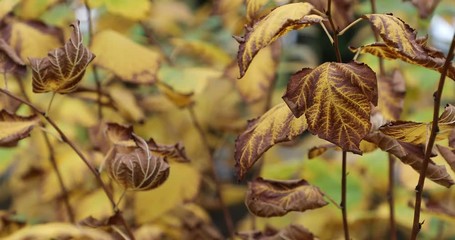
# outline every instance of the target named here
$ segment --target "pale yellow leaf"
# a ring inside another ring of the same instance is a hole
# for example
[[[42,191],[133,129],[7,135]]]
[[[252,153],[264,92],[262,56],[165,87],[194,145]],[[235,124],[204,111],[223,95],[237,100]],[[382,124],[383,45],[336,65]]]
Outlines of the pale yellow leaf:
[[[50,7],[58,2],[57,0],[21,0],[20,4],[19,4],[15,10],[15,14],[21,18],[26,19],[36,19],[40,17],[44,12],[50,8]]]
[[[7,13],[11,12],[16,5],[21,1],[19,0],[1,0],[0,3],[0,19],[2,19]]]
[[[144,120],[145,116],[143,110],[138,105],[138,103],[132,91],[120,85],[114,85],[109,87],[109,93],[111,97],[114,102],[114,104],[118,111],[126,120],[136,122],[140,122]]]
[[[120,15],[127,18],[134,20],[145,20],[149,14],[151,9],[151,5],[150,1],[146,0],[123,1],[121,0],[90,0],[88,4],[92,7],[98,7],[102,5],[106,7],[107,11],[111,13]]]

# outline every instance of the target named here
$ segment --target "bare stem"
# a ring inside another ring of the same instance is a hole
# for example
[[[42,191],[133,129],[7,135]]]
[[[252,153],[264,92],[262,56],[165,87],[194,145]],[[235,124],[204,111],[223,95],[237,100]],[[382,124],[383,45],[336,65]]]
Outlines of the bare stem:
[[[346,240],[350,239],[349,231],[347,217],[347,210],[346,203],[347,187],[346,180],[347,174],[346,168],[347,160],[347,156],[346,158],[347,153],[346,151],[342,151],[342,169],[341,190],[341,200],[340,205],[342,213],[343,222],[344,236]]]
[[[199,135],[202,140],[205,149],[209,158],[209,162],[211,170],[211,174],[216,186],[216,193],[221,209],[222,209],[226,226],[232,239],[234,239],[234,228],[231,216],[222,196],[222,187],[219,179],[217,175],[214,161],[210,147],[205,133],[196,116],[193,106],[189,106],[188,109],[190,114],[191,120]]]
[[[109,200],[111,204],[113,209],[119,216],[121,222],[131,239],[135,239],[129,227],[123,217],[121,213],[117,208],[114,200],[112,194],[102,180],[100,173],[96,169],[88,160],[82,153],[74,143],[67,137],[53,120],[44,112],[39,109],[34,105],[28,101],[27,101],[16,96],[10,92],[4,89],[0,89],[0,92],[5,94],[10,97],[28,106],[35,112],[45,118],[48,123],[57,131],[63,141],[73,149],[73,150],[81,159],[86,165],[95,177],[96,180],[102,188]]]
[[[383,58],[379,57],[378,56],[379,62],[380,75],[383,76],[385,75],[384,61]],[[374,0],[370,0],[371,10],[371,11],[374,15],[377,11],[376,5],[376,1]],[[373,30],[375,38],[376,43],[377,42],[379,41],[379,37],[378,33]],[[372,25],[371,28],[373,29]]]
[[[47,108],[47,111],[46,109],[45,115],[49,115],[50,114],[50,110],[51,106],[56,94],[56,92],[53,92]]]
[[[352,22],[342,30],[338,33],[338,35],[342,35],[348,30],[356,24],[361,21],[362,21],[362,18],[360,18],[356,19],[356,20]]]
[[[394,171],[395,157],[391,154],[389,152],[388,156],[389,160],[388,183],[388,191],[387,196],[389,205],[390,225],[390,240],[396,240],[396,223],[395,219],[394,202],[394,182],[395,184],[394,177]]]
[[[421,228],[422,223],[420,223],[420,214],[421,208],[422,196],[426,173],[430,159],[437,132],[439,131],[438,123],[440,103],[448,68],[454,56],[455,42],[455,33],[454,33],[449,51],[443,67],[439,81],[438,87],[437,91],[433,94],[434,98],[433,120],[432,122],[431,131],[425,153],[425,157],[422,165],[417,186],[415,187],[416,195],[414,211],[413,227],[412,230],[411,239],[415,240]]]
[[[102,94],[101,83],[97,67],[96,65],[92,64],[92,69],[95,81],[97,94],[97,102],[98,108],[97,107],[98,120],[102,120],[103,116],[102,109]],[[88,17],[89,37],[89,41],[88,45],[90,46],[92,45],[93,37],[93,21],[91,15],[91,10],[88,4],[88,0],[85,0],[84,3],[87,13]]]

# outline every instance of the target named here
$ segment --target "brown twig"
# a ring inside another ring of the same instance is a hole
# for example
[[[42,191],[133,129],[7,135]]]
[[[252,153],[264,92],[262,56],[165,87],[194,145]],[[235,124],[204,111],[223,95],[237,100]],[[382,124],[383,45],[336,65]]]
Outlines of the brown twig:
[[[394,173],[395,157],[391,154],[389,152],[388,156],[389,160],[388,182],[388,187],[387,196],[389,207],[390,230],[390,240],[396,240],[396,228],[394,200],[394,184],[395,182],[394,177]]]
[[[222,186],[216,172],[216,168],[212,154],[212,150],[211,149],[206,135],[196,116],[193,106],[192,105],[187,108],[190,114],[191,120],[199,135],[202,140],[204,149],[205,149],[209,158],[210,169],[213,180],[214,180],[216,189],[215,189],[218,200],[223,213],[224,218],[227,229],[232,239],[234,238],[234,227],[231,216],[222,196]]]
[[[427,146],[426,145],[425,156],[420,173],[418,183],[416,187],[415,186],[416,195],[414,211],[413,228],[412,227],[411,239],[415,240],[421,228],[422,223],[420,223],[420,214],[421,208],[422,196],[426,173],[430,159],[434,143],[435,143],[436,135],[439,130],[438,123],[439,113],[439,109],[441,102],[441,98],[448,69],[452,59],[454,57],[455,41],[455,33],[454,33],[448,54],[444,64],[439,81],[437,91],[433,94],[434,98],[433,120],[432,123],[431,130]]]
[[[73,150],[81,159],[86,165],[95,177],[96,180],[102,188],[109,200],[111,204],[113,209],[119,216],[121,222],[127,232],[128,236],[132,239],[134,239],[134,235],[132,234],[131,230],[124,219],[121,213],[117,208],[111,192],[107,188],[107,187],[102,180],[100,174],[84,155],[78,148],[62,131],[58,126],[53,119],[46,115],[46,113],[42,111],[37,107],[28,101],[20,98],[16,96],[10,92],[4,89],[0,89],[0,92],[28,106],[36,113],[40,115],[46,119],[46,120],[58,133],[63,142],[70,146]]]

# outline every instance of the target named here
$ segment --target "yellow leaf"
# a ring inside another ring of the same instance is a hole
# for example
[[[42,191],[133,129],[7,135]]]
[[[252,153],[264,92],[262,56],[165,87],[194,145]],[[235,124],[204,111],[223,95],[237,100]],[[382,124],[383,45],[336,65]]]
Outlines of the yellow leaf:
[[[93,0],[88,2],[91,7],[97,7],[101,5],[105,6],[108,12],[120,15],[127,18],[134,20],[144,20],[148,17],[151,7],[151,3],[146,0],[125,1],[113,0]]]
[[[46,56],[49,51],[60,46],[60,42],[56,36],[50,33],[21,22],[12,22],[10,33],[5,33],[6,35],[11,34],[9,41],[10,46],[14,49],[19,49],[19,55],[23,61],[27,63],[29,62],[28,58],[33,57],[42,57]]]
[[[98,189],[98,190],[88,193],[85,192],[82,194],[77,195],[77,192],[73,195],[71,200],[71,204],[78,207],[74,207],[75,213],[75,217],[77,220],[81,220],[91,216],[97,219],[107,218],[113,215],[113,211],[112,206],[104,191],[102,189]],[[123,200],[120,204],[119,209],[123,209],[125,204]],[[114,196],[118,196],[122,193],[116,192]]]
[[[308,130],[314,134],[339,146],[344,150],[356,153],[360,153],[359,144],[363,137],[370,131],[371,125],[370,120],[371,108],[371,104],[377,105],[378,97],[378,93],[376,83],[376,75],[367,65],[355,62],[346,63],[333,63],[327,62],[313,69],[305,68],[294,74],[288,84],[286,93],[283,98],[296,117],[298,117],[304,114],[308,122]]]
[[[260,50],[273,42],[281,36],[292,30],[300,29],[319,22],[323,21],[322,17],[315,15],[308,15],[313,8],[312,4],[306,3],[293,3],[278,7],[265,17],[256,23],[251,27],[246,28],[247,31],[243,37],[236,37],[240,44],[237,59],[240,71],[240,76],[243,77],[252,60],[259,51]]]
[[[194,40],[176,39],[172,39],[171,42],[176,47],[174,51],[174,55],[180,53],[188,54],[193,56],[209,64],[222,68],[231,62],[231,57],[219,46],[214,45],[207,42]]]
[[[405,81],[403,76],[400,71],[396,69],[390,76],[379,76],[378,81],[379,96],[378,99],[378,107],[383,115],[387,120],[397,120],[400,116],[403,109],[404,100],[405,94]]]
[[[18,141],[24,138],[29,136],[29,134],[33,128],[35,126],[39,123],[40,119],[36,115],[25,117],[20,116],[10,113],[5,110],[0,110],[0,146],[12,146],[16,145]]]
[[[302,212],[306,210],[318,208],[322,207],[328,204],[324,199],[324,195],[320,189],[311,185],[306,180],[292,180],[284,181],[268,180],[261,178],[260,178],[248,183],[248,189],[245,202],[250,212],[259,217],[267,217],[282,216],[291,211],[298,211]]]
[[[151,191],[135,193],[135,199],[134,201],[136,220],[138,224],[149,222],[159,217],[168,211],[185,202],[192,200],[198,192],[201,176],[194,168],[187,164],[170,162],[171,169],[170,174],[166,182],[158,188]]]
[[[175,90],[170,86],[162,82],[157,82],[157,86],[160,91],[179,108],[184,108],[189,106],[193,104],[193,98],[192,100],[193,93],[182,93]]]
[[[15,240],[38,239],[74,239],[97,240],[109,240],[113,238],[110,235],[100,230],[87,227],[73,225],[68,223],[52,222],[53,223],[48,223],[36,225],[32,225],[24,228],[3,239],[6,240]]]
[[[401,121],[396,121],[384,126],[379,129],[382,133],[392,137],[400,141],[416,144],[426,144],[428,139],[430,135],[432,122],[428,123],[424,123]],[[436,141],[443,140],[448,138],[452,130],[455,129],[455,106],[448,104],[443,112],[439,118],[438,123],[439,130],[436,136]]]
[[[238,178],[242,179],[247,170],[253,166],[253,165],[261,156],[265,152],[274,145],[280,142],[290,141],[301,134],[307,129],[307,123],[305,117],[296,118],[283,102],[272,108],[259,118],[249,121],[247,129],[237,138],[235,145],[235,156]]]
[[[21,1],[19,0],[3,0],[1,1],[0,2],[0,19],[3,19],[5,15],[12,11],[15,6]]]
[[[194,93],[194,95],[198,95],[204,91],[211,80],[219,79],[222,75],[221,71],[206,67],[187,67],[189,68],[166,67],[160,68],[159,75],[158,75],[161,82],[166,84],[173,88],[176,91],[182,93]]]
[[[57,0],[22,0],[20,4],[16,7],[15,12],[15,14],[21,18],[26,19],[36,19],[38,18],[53,5],[57,3]]]
[[[60,93],[62,94],[72,92],[77,88],[77,84],[81,81],[85,73],[86,68],[95,56],[82,44],[82,35],[79,28],[79,21],[78,21],[70,25],[73,29],[70,40],[65,43],[63,47],[50,51],[47,57],[43,58],[29,58],[33,74],[33,92],[38,93],[42,93],[51,91]]]
[[[108,88],[109,94],[114,102],[114,104],[118,111],[127,121],[140,122],[144,121],[145,117],[143,110],[138,105],[137,100],[132,91],[131,91],[120,85],[113,85]]]
[[[109,30],[105,30],[96,34],[93,39],[92,50],[97,56],[94,62],[96,64],[111,71],[125,81],[140,84],[149,84],[155,82],[157,73],[160,63],[161,58],[160,54],[136,43],[124,36],[114,31]]]
[[[254,21],[255,20],[259,19],[260,15],[260,10],[270,1],[268,0],[246,0],[246,8],[247,14],[246,12],[247,21],[250,23]]]

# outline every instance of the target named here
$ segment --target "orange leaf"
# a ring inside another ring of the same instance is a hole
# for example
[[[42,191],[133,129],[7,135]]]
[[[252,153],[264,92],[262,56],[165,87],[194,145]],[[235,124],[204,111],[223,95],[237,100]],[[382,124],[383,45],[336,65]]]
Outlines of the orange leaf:
[[[308,210],[322,207],[328,204],[323,197],[324,195],[319,188],[311,185],[306,180],[294,180],[282,181],[268,180],[261,178],[259,178],[254,181],[248,183],[248,189],[245,202],[250,212],[259,217],[267,217],[282,216],[291,211],[298,211],[302,212]]]
[[[95,57],[82,43],[82,35],[79,28],[79,22],[69,25],[74,28],[70,38],[63,47],[50,51],[47,57],[43,58],[30,58],[30,62],[33,73],[33,91],[36,93],[42,93],[51,91],[60,93],[62,94],[74,91],[84,75],[87,66]]]
[[[251,62],[257,53],[263,48],[267,46],[283,35],[292,30],[300,29],[311,25],[323,21],[322,17],[315,15],[308,15],[314,7],[308,3],[293,3],[278,7],[265,17],[256,23],[251,27],[246,28],[247,31],[243,37],[236,37],[240,44],[237,58],[240,71],[240,77],[243,77]]]
[[[0,146],[6,147],[11,146],[15,146],[19,140],[28,137],[30,133],[34,126],[36,126],[39,122],[39,118],[35,115],[24,117],[13,114],[5,110],[0,110]]]
[[[287,108],[285,104],[281,103],[272,108],[260,117],[249,121],[247,129],[237,138],[235,145],[235,156],[238,178],[242,179],[247,170],[253,166],[253,165],[261,156],[265,152],[274,145],[281,142],[289,141],[300,135],[307,127],[306,118],[295,118],[291,111]]]
[[[359,144],[363,137],[370,131],[371,125],[370,121],[371,103],[377,106],[378,96],[376,82],[376,74],[365,64],[354,62],[346,63],[325,63],[313,69],[305,68],[294,74],[288,84],[286,94],[282,97],[297,118],[304,113],[308,123],[308,128],[310,132],[339,146],[344,150],[360,154]]]

